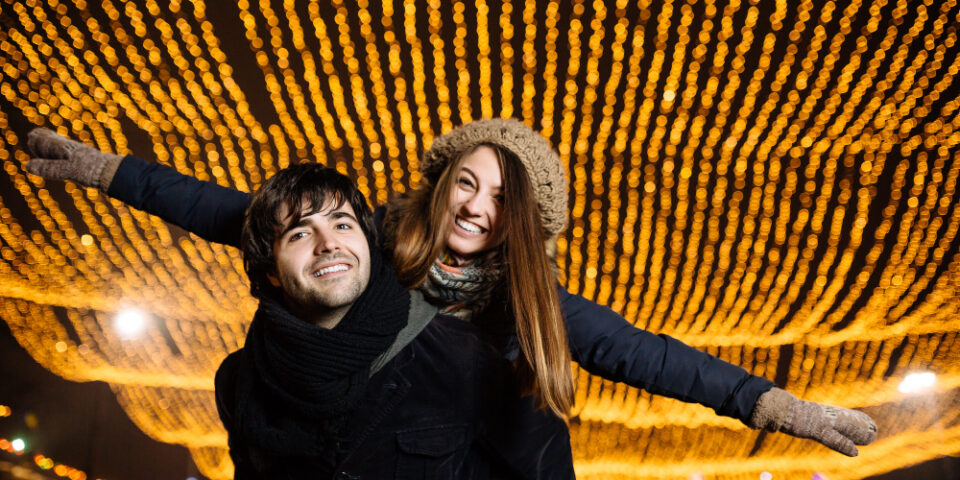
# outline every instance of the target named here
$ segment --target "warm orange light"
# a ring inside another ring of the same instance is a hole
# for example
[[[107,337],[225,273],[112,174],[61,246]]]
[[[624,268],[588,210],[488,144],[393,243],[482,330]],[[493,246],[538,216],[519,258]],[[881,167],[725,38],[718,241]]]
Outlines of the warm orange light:
[[[109,382],[128,416],[151,437],[188,447],[204,475],[230,479],[232,471],[213,397],[213,374],[224,355],[241,347],[254,307],[238,251],[199,240],[89,189],[37,178],[25,172],[24,123],[45,126],[104,150],[142,155],[202,179],[250,192],[279,169],[302,160],[330,164],[355,179],[375,205],[420,184],[419,157],[437,136],[472,118],[518,117],[543,133],[558,150],[569,178],[570,226],[557,241],[560,278],[568,289],[610,307],[640,327],[671,335],[767,378],[776,379],[803,398],[867,410],[880,421],[881,439],[840,465],[836,455],[811,443],[776,434],[762,436],[706,409],[660,398],[580,372],[571,433],[579,478],[757,478],[766,470],[775,478],[861,478],[960,451],[957,392],[960,382],[960,199],[960,107],[954,80],[960,70],[957,1],[627,1],[414,0],[303,2],[237,1],[236,18],[227,18],[208,0],[6,2],[0,42],[0,192],[0,316],[33,359],[68,380]],[[937,409],[903,408],[898,381],[916,371],[937,371]],[[129,340],[113,327],[114,312],[131,303],[156,321]],[[75,470],[43,459],[59,476]],[[238,36],[218,30],[231,22]]]

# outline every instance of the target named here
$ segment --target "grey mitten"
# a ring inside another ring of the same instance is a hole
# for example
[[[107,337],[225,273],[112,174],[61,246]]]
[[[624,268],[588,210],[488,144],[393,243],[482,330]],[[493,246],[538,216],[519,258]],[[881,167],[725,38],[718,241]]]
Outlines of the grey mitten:
[[[107,190],[124,156],[102,152],[85,144],[68,139],[48,129],[36,128],[29,132],[27,142],[28,148],[33,156],[26,166],[29,172],[47,179],[70,180],[85,186]]]
[[[760,396],[755,406],[748,425],[754,428],[763,428],[772,432],[781,431],[802,438],[813,439],[832,449],[849,456],[856,456],[858,451],[855,445],[867,445],[876,439],[877,427],[871,418],[863,412],[797,399],[794,395],[782,389],[776,387]]]

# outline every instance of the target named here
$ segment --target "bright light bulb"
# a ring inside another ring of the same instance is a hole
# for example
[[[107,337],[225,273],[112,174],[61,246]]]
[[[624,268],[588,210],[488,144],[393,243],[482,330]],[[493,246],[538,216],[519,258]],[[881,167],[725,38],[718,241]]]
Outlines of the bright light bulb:
[[[18,438],[11,441],[11,447],[12,447],[14,451],[21,452],[25,449],[25,444],[24,440]]]
[[[915,372],[907,375],[899,385],[898,390],[902,393],[918,393],[928,391],[934,387],[936,383],[936,375],[931,372]]]
[[[760,474],[760,480],[772,480],[773,476],[770,472],[767,472],[765,471]]]
[[[146,326],[147,322],[146,314],[136,309],[127,309],[120,312],[116,315],[114,325],[121,337],[128,339],[137,337],[142,333]]]

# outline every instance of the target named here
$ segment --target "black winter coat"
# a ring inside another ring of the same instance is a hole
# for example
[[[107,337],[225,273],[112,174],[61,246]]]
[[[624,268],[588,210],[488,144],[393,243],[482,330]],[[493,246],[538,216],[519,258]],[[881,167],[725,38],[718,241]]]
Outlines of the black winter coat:
[[[283,405],[269,395],[257,375],[252,356],[242,349],[230,355],[222,364],[216,376],[217,407],[229,434],[230,452],[236,468],[235,479],[291,479],[324,478],[318,473],[328,470],[321,458],[338,448],[334,479],[409,479],[574,478],[569,436],[564,421],[545,411],[534,411],[532,401],[513,392],[509,363],[482,341],[475,326],[447,315],[437,315],[417,337],[370,379],[363,400],[352,413],[344,440],[332,446],[309,420],[291,421]]]

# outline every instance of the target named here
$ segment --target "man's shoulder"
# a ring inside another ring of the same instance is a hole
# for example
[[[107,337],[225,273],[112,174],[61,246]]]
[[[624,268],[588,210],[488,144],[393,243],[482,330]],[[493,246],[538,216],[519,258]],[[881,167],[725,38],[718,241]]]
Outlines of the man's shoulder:
[[[217,370],[215,378],[215,384],[219,387],[222,382],[233,381],[242,361],[242,355],[243,349],[241,348],[228,355],[221,363]]]
[[[237,393],[237,386],[240,373],[242,369],[241,364],[243,361],[242,348],[227,356],[221,363],[215,375],[215,396],[218,412],[225,427],[229,430],[231,429],[233,413],[236,407]]]

